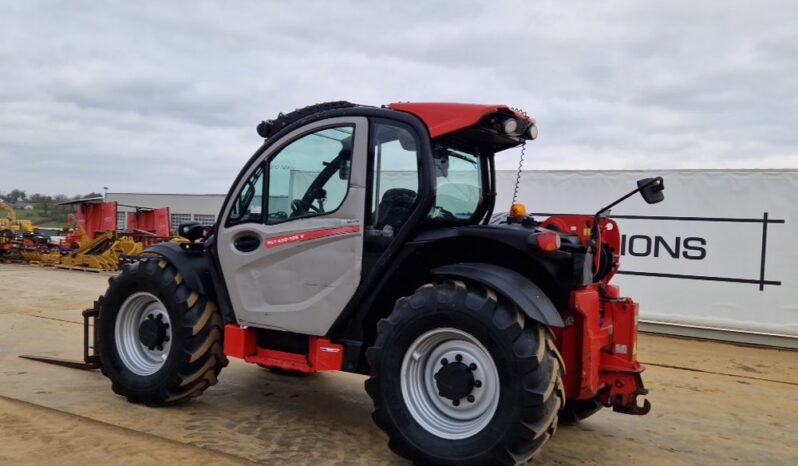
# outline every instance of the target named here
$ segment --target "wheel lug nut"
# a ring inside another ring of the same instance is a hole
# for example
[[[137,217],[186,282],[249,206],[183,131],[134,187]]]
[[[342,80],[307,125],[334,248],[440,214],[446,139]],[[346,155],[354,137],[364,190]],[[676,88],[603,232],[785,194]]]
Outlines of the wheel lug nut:
[[[170,337],[168,336],[164,336],[164,342],[166,342],[170,341]]]
[[[156,316],[158,320],[163,320],[163,315],[161,314],[159,314]]]
[[[462,355],[458,354],[455,356],[455,360],[458,362],[461,362],[463,358]]]
[[[440,361],[442,365],[447,365],[449,363],[448,359],[444,358]]]
[[[458,406],[460,405],[460,401],[456,399],[452,401],[452,403],[454,406]]]
[[[163,346],[160,345],[157,347],[158,351],[162,351],[163,350]]]
[[[168,323],[164,323],[164,328],[167,328],[167,330],[170,326],[170,324]]]
[[[148,319],[152,319],[154,318],[153,314],[148,314],[147,317]]]
[[[148,348],[151,352],[152,351],[156,348],[153,346],[148,346]]]
[[[475,397],[472,395],[468,395],[467,398],[468,402],[473,403],[475,401]]]
[[[479,380],[475,380],[474,385],[474,386],[478,388],[482,386],[482,382]]]
[[[469,369],[472,370],[472,371],[477,369],[477,367],[475,363],[471,363],[469,366]]]

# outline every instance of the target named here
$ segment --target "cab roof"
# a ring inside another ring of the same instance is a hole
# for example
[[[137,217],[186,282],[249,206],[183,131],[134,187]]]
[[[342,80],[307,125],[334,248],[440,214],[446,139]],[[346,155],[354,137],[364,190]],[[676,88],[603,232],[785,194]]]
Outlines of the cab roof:
[[[505,113],[509,116],[513,116],[526,120],[531,124],[535,123],[534,119],[503,104],[492,105],[459,103],[438,103],[430,102],[420,103],[399,102],[389,104],[388,108],[413,114],[424,122],[428,129],[432,139],[450,133],[473,126],[487,115],[495,113]]]

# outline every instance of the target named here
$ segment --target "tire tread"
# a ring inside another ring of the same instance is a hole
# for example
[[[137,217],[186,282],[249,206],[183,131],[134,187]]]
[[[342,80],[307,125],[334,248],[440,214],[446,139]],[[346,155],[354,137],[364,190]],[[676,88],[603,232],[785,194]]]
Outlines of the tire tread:
[[[550,331],[529,319],[519,310],[498,296],[494,290],[483,286],[456,280],[448,280],[444,282],[426,284],[418,288],[414,294],[397,300],[392,314],[378,322],[378,337],[366,353],[372,375],[365,381],[365,387],[374,404],[373,421],[389,436],[389,447],[396,453],[411,460],[416,464],[454,463],[461,464],[519,464],[532,458],[556,431],[559,412],[565,401],[561,378],[565,368]],[[383,400],[380,391],[380,364],[391,334],[400,325],[416,317],[420,309],[431,306],[440,309],[454,309],[481,315],[482,321],[490,324],[495,332],[512,343],[512,350],[524,369],[522,377],[525,382],[520,418],[505,442],[495,446],[478,458],[472,458],[467,461],[444,460],[427,455],[415,448],[395,424],[388,411],[388,400]],[[527,380],[536,382],[527,387]]]
[[[137,275],[151,275],[160,276],[157,281],[170,293],[176,297],[180,308],[184,308],[184,319],[182,325],[190,329],[190,335],[184,341],[182,351],[179,357],[183,358],[175,373],[169,376],[169,382],[146,393],[125,388],[118,380],[116,370],[104,361],[101,365],[101,372],[112,381],[112,390],[117,394],[126,397],[130,402],[158,406],[172,405],[197,396],[218,382],[218,375],[228,363],[223,350],[224,325],[215,303],[208,298],[188,288],[180,273],[166,259],[158,258],[129,264],[124,267],[120,275],[109,280],[109,288],[106,294],[113,293],[124,275],[135,280]],[[94,307],[98,312],[97,326],[101,326],[104,315],[108,311],[104,306],[107,300],[104,295],[94,302]],[[97,341],[98,353],[103,354],[104,341]]]

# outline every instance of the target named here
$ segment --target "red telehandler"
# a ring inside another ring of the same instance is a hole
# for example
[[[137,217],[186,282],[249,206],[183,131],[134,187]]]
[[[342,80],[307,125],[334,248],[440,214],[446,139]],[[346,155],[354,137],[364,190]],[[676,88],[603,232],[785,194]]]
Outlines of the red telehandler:
[[[608,208],[639,192],[649,204],[663,200],[662,178],[642,179],[635,190],[592,216],[556,216],[538,222],[517,205],[498,223],[491,222],[496,197],[495,154],[536,138],[536,121],[504,105],[397,103],[378,108],[337,101],[303,108],[259,124],[258,131],[265,141],[236,177],[212,232],[193,222],[178,227],[184,243],[160,243],[145,250],[152,258],[126,265],[86,317],[87,339],[92,318],[96,352],[85,357],[111,380],[113,390],[130,401],[155,406],[171,405],[197,396],[214,383],[230,357],[278,370],[308,373],[341,370],[367,375],[365,386],[374,403],[373,421],[388,434],[393,451],[420,464],[516,464],[529,460],[554,433],[559,419],[577,421],[606,406],[625,414],[647,414],[650,404],[637,404],[637,396],[646,394],[637,357],[637,304],[609,282],[619,266],[620,232]]]

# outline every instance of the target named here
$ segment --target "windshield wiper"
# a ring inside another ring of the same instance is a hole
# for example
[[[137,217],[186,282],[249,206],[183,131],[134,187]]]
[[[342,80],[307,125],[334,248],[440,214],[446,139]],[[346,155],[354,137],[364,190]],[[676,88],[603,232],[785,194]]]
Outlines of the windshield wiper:
[[[451,157],[457,158],[461,160],[463,160],[476,166],[478,164],[477,163],[476,159],[471,159],[464,155],[454,152],[450,150],[447,150],[447,154]]]

